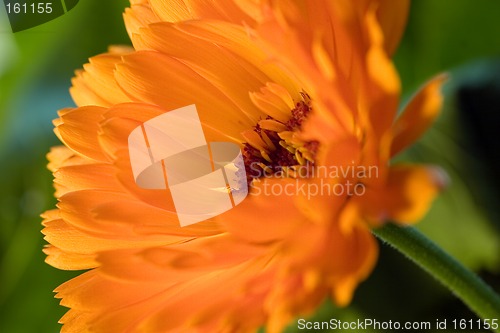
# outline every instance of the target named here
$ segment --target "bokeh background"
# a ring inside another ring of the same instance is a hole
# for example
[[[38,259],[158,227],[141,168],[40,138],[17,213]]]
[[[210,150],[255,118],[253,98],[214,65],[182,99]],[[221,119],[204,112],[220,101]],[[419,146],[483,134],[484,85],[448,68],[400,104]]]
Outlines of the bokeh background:
[[[4,9],[0,6],[0,333],[59,333],[58,320],[65,311],[53,297],[52,289],[80,272],[61,272],[45,264],[42,249],[44,245],[39,214],[55,205],[50,174],[47,170],[45,155],[51,146],[58,144],[52,130],[51,120],[56,118],[56,110],[73,105],[68,92],[73,71],[83,65],[89,57],[105,51],[110,44],[129,44],[121,14],[128,4],[127,0],[85,0],[65,15],[42,26],[14,34],[10,31]],[[437,164],[446,169],[452,181],[451,186],[436,202],[428,216],[417,227],[500,292],[500,0],[417,0],[412,3],[409,25],[395,60],[403,82],[405,101],[428,79],[439,72],[450,72],[451,78],[445,88],[446,105],[442,115],[426,136],[399,159]],[[432,321],[439,319],[472,319],[477,318],[444,288],[398,253],[382,245],[380,259],[374,274],[357,290],[353,304],[345,309],[336,309],[328,300],[314,316],[316,320],[334,318],[345,320],[368,318],[398,321]],[[290,324],[289,332],[297,331],[295,322]]]

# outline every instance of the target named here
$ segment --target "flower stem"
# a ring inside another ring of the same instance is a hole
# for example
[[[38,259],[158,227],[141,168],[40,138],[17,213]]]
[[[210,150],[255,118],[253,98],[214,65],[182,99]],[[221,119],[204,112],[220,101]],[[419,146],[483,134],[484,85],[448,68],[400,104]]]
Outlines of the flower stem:
[[[482,319],[500,319],[500,296],[495,293],[493,289],[476,275],[461,264],[415,228],[411,227],[400,227],[393,224],[388,224],[383,227],[372,231],[376,236],[384,242],[395,248],[430,274],[448,288],[472,310]],[[494,331],[500,333],[500,328],[496,327],[492,327]]]

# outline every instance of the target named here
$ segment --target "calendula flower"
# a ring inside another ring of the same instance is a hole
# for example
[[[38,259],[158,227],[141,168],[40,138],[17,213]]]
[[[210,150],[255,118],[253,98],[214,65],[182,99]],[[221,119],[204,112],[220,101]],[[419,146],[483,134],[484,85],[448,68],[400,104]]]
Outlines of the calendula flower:
[[[59,202],[56,209],[44,213],[47,263],[64,270],[89,270],[56,289],[62,305],[71,308],[61,320],[65,332],[247,332],[265,325],[270,332],[280,332],[294,316],[310,313],[328,296],[339,305],[349,304],[357,285],[369,275],[377,259],[377,244],[369,230],[390,220],[404,224],[416,222],[424,215],[443,182],[435,168],[405,164],[391,164],[390,159],[420,137],[434,120],[441,106],[440,87],[444,77],[433,79],[417,94],[398,117],[400,83],[390,57],[399,42],[406,20],[409,1],[367,0],[360,1],[340,0],[245,0],[203,1],[135,0],[123,16],[134,48],[112,47],[108,53],[94,57],[74,78],[71,94],[78,107],[60,111],[55,130],[64,146],[54,148],[48,155]],[[242,148],[250,194],[241,204],[221,215],[181,229],[169,190],[148,190],[139,188],[134,181],[127,141],[131,131],[147,121],[166,112],[191,104],[196,104],[207,140],[236,142]]]

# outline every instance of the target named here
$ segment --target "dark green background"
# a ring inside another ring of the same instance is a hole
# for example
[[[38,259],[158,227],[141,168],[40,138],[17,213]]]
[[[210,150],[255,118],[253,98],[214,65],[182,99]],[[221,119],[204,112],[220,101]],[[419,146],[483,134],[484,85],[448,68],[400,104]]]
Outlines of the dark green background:
[[[36,28],[13,34],[6,22],[5,12],[0,14],[0,194],[0,333],[47,333],[60,331],[57,321],[65,311],[53,297],[52,289],[78,272],[61,272],[45,264],[39,214],[55,204],[50,174],[46,169],[45,155],[51,146],[57,144],[51,122],[58,109],[73,105],[68,92],[73,71],[83,65],[89,57],[105,51],[109,44],[129,44],[121,17],[127,1],[86,0],[62,17]],[[500,165],[498,131],[500,108],[500,2],[495,0],[417,0],[413,2],[408,29],[395,59],[403,81],[406,99],[423,83],[438,72],[447,71],[453,75],[446,87],[446,106],[443,114],[430,132],[400,159],[438,164],[447,170],[453,183],[439,199],[419,228],[500,291],[499,176]],[[475,318],[466,308],[430,277],[392,250],[382,246],[380,261],[374,273],[357,291],[353,304],[345,310],[336,309],[327,301],[317,314],[317,318],[339,318],[343,319],[376,318],[380,320],[421,321],[449,318]]]
[[[5,10],[9,18],[10,24],[13,32],[19,32],[43,24],[63,15],[65,14],[65,9],[61,0],[56,1],[34,0],[3,0],[5,6]]]

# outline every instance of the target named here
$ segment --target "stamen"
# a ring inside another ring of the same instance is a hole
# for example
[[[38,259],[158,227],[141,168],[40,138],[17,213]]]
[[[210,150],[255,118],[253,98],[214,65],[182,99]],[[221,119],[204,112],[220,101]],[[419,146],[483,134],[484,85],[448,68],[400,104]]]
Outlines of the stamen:
[[[275,151],[276,149],[276,147],[270,138],[266,133],[265,131],[261,131],[260,135],[263,140],[267,145],[271,151]]]
[[[304,158],[309,161],[309,162],[314,163],[314,158],[315,156],[311,153],[306,151],[302,153]]]
[[[275,120],[269,119],[265,119],[267,120],[262,120],[258,123],[261,128],[267,130],[279,133],[283,131],[286,131],[287,129],[286,125],[279,122]]]
[[[268,153],[264,151],[260,151],[261,154],[264,159],[270,163],[272,163],[272,160]]]
[[[259,133],[255,131],[249,130],[244,132],[243,131],[242,135],[247,142],[249,144],[253,147],[258,150],[265,150],[266,146],[266,144],[263,140]]]
[[[308,177],[314,164],[315,158],[319,145],[317,141],[304,142],[295,133],[300,131],[303,123],[311,112],[311,104],[310,97],[305,93],[301,93],[302,101],[296,103],[294,108],[290,111],[290,117],[285,123],[269,116],[265,119],[259,121],[257,125],[251,130],[243,132],[242,135],[247,143],[244,144],[243,154],[248,183],[264,175],[279,175],[296,178],[299,177]]]
[[[298,150],[296,150],[295,155],[295,157],[298,162],[301,166],[305,165],[306,161],[302,156],[301,152]]]
[[[266,174],[270,174],[272,171],[272,169],[268,166],[262,163],[259,163],[259,165],[263,170]]]

